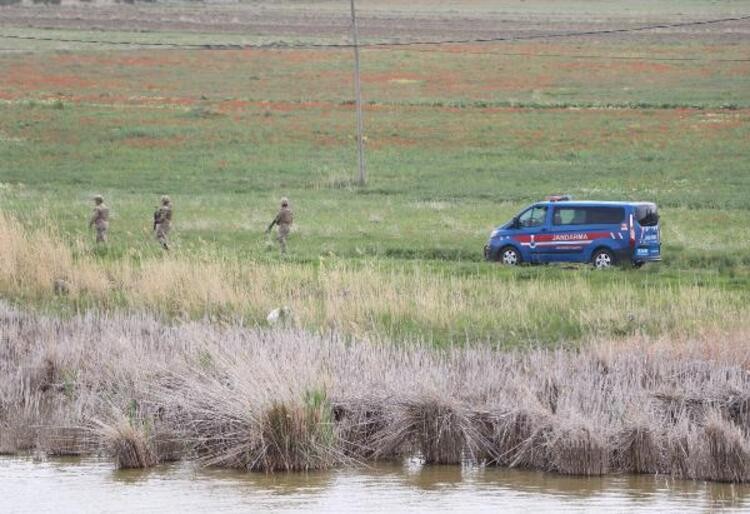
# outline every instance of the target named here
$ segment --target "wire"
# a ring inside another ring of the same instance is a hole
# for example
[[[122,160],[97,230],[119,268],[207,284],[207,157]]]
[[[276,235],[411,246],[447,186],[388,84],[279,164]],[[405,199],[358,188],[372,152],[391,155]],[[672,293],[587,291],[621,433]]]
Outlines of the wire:
[[[522,41],[600,35],[618,34],[662,29],[709,25],[738,21],[750,21],[750,15],[734,17],[674,23],[647,25],[636,27],[552,33],[518,36],[482,38],[406,41],[385,41],[358,44],[359,48],[386,48],[420,46],[430,46]],[[291,43],[280,42],[247,44],[217,43],[191,43],[145,42],[30,36],[11,34],[0,34],[0,38],[6,39],[107,45],[215,50],[272,49],[342,49],[355,47],[350,43]],[[531,55],[541,55],[549,57],[573,57],[560,54],[517,54],[526,56]],[[750,61],[750,59],[717,59],[713,61],[740,62]],[[658,60],[706,60],[695,58],[664,58]],[[618,56],[605,58],[630,59],[643,59],[639,57]]]
[[[725,23],[733,21],[745,21],[750,20],[750,15],[745,16],[705,20],[665,24],[647,25],[638,27],[579,31],[558,33],[536,34],[522,36],[483,38],[446,40],[413,42],[376,43],[372,43],[367,46],[397,46],[420,45],[460,44],[475,43],[482,43],[560,38],[594,35],[612,34],[647,31],[651,30],[705,25],[714,24]]]
[[[507,56],[530,57],[549,58],[599,60],[649,61],[664,62],[694,62],[717,63],[735,63],[750,62],[750,58],[716,58],[694,57],[661,57],[638,55],[616,55],[594,54],[571,54],[549,53],[513,52],[487,51],[479,51],[473,50],[462,52],[462,55],[484,55]],[[418,52],[432,52],[432,50],[412,50]]]

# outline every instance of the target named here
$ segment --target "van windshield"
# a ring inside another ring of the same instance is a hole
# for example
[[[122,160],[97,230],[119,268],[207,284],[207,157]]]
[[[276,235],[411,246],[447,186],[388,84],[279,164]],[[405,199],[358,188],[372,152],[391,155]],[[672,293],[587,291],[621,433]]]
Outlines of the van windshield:
[[[546,222],[547,206],[535,206],[528,209],[518,216],[517,221],[517,228],[528,228],[542,226]]]
[[[658,225],[659,221],[659,216],[657,206],[654,204],[644,204],[636,206],[636,218],[638,222],[641,226],[654,226]]]

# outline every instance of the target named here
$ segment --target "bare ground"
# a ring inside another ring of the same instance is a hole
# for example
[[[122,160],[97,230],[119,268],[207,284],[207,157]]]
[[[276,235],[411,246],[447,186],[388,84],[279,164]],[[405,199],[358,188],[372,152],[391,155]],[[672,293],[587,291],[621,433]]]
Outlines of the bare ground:
[[[0,6],[0,27],[19,27],[59,29],[213,33],[220,34],[245,34],[249,36],[273,36],[281,39],[305,37],[337,42],[347,37],[350,19],[345,2],[336,7],[329,3],[273,4],[261,2],[249,5],[160,6],[148,5],[69,5],[60,7],[42,6]],[[492,9],[482,4],[472,9],[445,10],[438,1],[435,10],[422,1],[409,11],[396,8],[388,10],[381,5],[361,8],[359,14],[362,37],[369,41],[398,41],[488,38],[513,38],[573,32],[600,31],[743,16],[750,14],[731,7],[721,11],[701,11],[671,12],[664,10],[603,9],[592,6],[589,10],[518,10],[518,3],[498,2]],[[721,43],[737,43],[750,41],[750,19],[706,25],[654,29],[643,31],[597,34],[575,37],[589,41],[601,39],[662,43],[691,40]]]

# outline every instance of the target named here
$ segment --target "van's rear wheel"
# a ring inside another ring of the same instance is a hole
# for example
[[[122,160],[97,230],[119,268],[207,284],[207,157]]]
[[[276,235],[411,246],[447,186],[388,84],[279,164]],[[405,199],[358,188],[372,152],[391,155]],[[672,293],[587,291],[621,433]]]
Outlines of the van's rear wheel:
[[[591,262],[595,269],[608,269],[615,265],[615,258],[612,252],[605,248],[601,248],[596,250],[592,256]]]
[[[518,250],[513,247],[509,246],[503,248],[498,252],[499,260],[502,264],[512,266],[518,265],[522,263],[522,258]]]

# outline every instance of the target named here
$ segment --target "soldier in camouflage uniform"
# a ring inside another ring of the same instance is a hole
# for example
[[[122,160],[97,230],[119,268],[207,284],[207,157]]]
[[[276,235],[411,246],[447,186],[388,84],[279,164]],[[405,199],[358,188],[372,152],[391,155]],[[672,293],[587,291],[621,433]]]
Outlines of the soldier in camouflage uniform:
[[[161,197],[161,204],[154,213],[154,230],[156,238],[165,250],[169,250],[168,235],[170,230],[173,210],[172,204],[170,198],[165,195]]]
[[[89,228],[94,227],[96,230],[96,244],[102,243],[102,244],[107,242],[107,238],[109,214],[109,209],[104,203],[102,195],[95,195],[94,200],[95,206],[92,212],[89,224]]]
[[[270,232],[274,225],[278,225],[278,231],[277,240],[279,243],[282,255],[286,253],[286,246],[287,240],[293,220],[293,215],[292,211],[289,207],[289,202],[287,198],[282,198],[280,210],[265,232]]]

